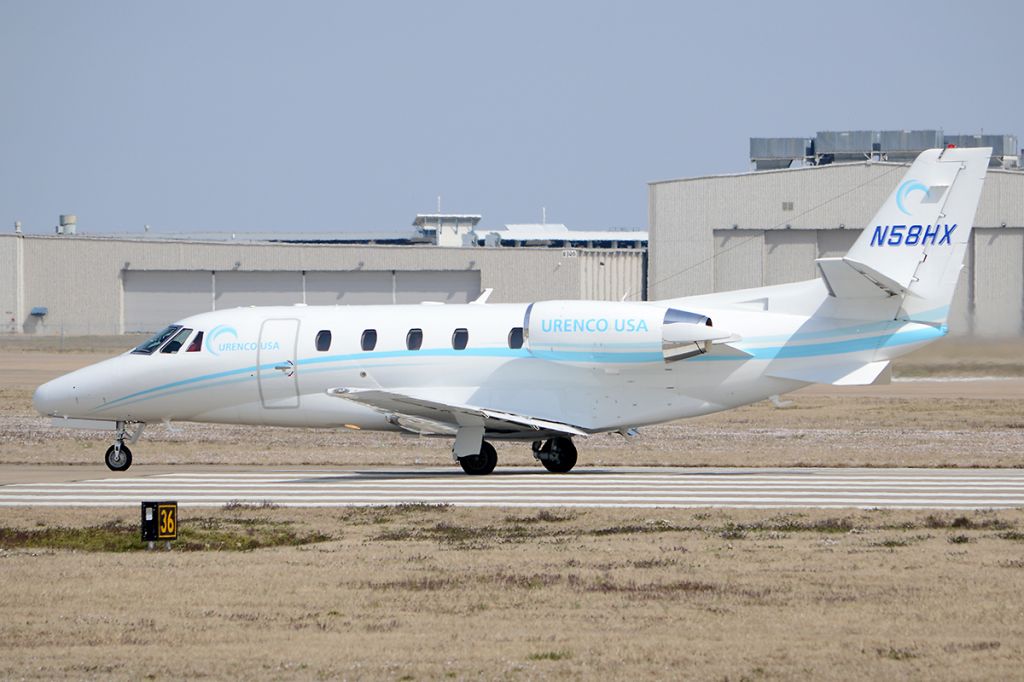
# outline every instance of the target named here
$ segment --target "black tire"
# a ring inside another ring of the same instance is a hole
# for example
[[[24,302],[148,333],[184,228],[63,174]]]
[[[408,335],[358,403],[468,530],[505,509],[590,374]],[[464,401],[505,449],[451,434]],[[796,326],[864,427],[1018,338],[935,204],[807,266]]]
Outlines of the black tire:
[[[489,442],[483,441],[481,445],[481,452],[477,455],[470,456],[459,458],[459,463],[466,474],[473,475],[486,475],[491,473],[497,465],[497,456],[495,448]]]
[[[559,437],[548,440],[541,449],[541,462],[547,470],[553,473],[569,473],[577,462],[577,450],[571,439],[564,437]]]
[[[132,460],[132,454],[129,448],[123,444],[118,451],[112,444],[105,453],[105,462],[108,468],[113,471],[125,471],[131,466]]]

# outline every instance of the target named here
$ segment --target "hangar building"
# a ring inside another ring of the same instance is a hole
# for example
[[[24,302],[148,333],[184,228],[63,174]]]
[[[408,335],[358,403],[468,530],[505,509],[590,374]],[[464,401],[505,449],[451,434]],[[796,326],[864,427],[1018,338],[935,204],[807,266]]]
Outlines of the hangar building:
[[[649,183],[649,263],[647,294],[651,300],[817,278],[815,258],[844,255],[903,176],[907,166],[919,151],[948,143],[963,146],[994,146],[994,159],[986,179],[965,264],[950,315],[951,334],[1002,337],[1024,334],[1024,173],[1019,169],[1015,136],[944,136],[941,131],[855,131],[848,133],[821,132],[814,138],[751,138],[751,160],[759,170],[738,174],[659,181]]]
[[[88,335],[154,331],[175,320],[194,313],[247,305],[413,303],[428,301],[460,303],[476,299],[484,289],[492,288],[491,303],[560,298],[621,299],[642,297],[645,248],[598,249],[564,246],[559,234],[558,248],[456,247],[405,244],[331,243],[332,239],[288,235],[288,239],[306,239],[305,244],[229,239],[212,240],[66,235],[43,236],[11,233],[0,235],[0,333]]]
[[[465,302],[491,287],[493,303],[568,298],[651,300],[809,279],[818,276],[814,259],[844,254],[921,149],[951,144],[995,147],[995,157],[983,192],[965,268],[951,313],[951,333],[1010,337],[1024,333],[1024,171],[1018,170],[1017,139],[1011,135],[947,136],[940,131],[825,131],[812,138],[751,138],[753,172],[652,182],[649,186],[649,230],[567,230],[563,225],[510,225],[501,230],[480,229],[479,214],[419,214],[409,234],[213,234],[101,236],[76,235],[71,219],[52,236],[0,234],[0,333],[111,334],[152,331],[189,314],[244,305]]]

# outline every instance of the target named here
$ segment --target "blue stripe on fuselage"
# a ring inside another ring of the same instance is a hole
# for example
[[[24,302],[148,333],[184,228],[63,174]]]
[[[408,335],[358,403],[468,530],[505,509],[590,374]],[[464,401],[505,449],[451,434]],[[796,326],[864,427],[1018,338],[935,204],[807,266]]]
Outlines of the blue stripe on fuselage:
[[[457,355],[480,357],[529,357],[529,353],[524,349],[490,348],[481,348],[470,350],[458,351],[451,349],[428,349],[417,351],[393,351],[367,352],[300,359],[295,364],[300,366],[330,363],[344,363],[359,359],[369,362],[361,363],[370,366],[381,366],[375,360],[395,358],[452,356]],[[252,379],[260,371],[273,369],[276,363],[260,365],[255,365],[203,375],[167,383],[123,396],[103,404],[95,409],[103,409],[144,396],[151,398],[174,394],[178,392],[169,390],[192,385],[198,383],[252,372]]]
[[[884,335],[813,344],[796,345],[792,344],[766,347],[751,347],[741,342],[734,345],[751,355],[747,359],[760,360],[789,359],[844,354],[930,341],[945,336],[945,328],[923,326],[917,329],[896,332]],[[701,355],[691,359],[698,361],[738,360],[732,356]]]
[[[397,363],[381,363],[380,360],[434,357],[496,358],[519,359],[533,358],[544,361],[611,363],[651,363],[663,360],[660,353],[613,352],[537,351],[534,355],[525,349],[500,348],[456,349],[433,349],[366,352],[300,359],[295,363],[299,366],[308,366],[359,361],[359,366],[374,367],[392,365]],[[934,340],[945,334],[943,328],[924,327],[916,329],[862,338],[812,344],[753,347],[742,341],[735,346],[749,353],[750,357],[702,355],[682,361],[733,361],[787,359],[843,354]],[[126,395],[99,406],[95,410],[105,409],[121,404],[128,404],[193,390],[243,381],[255,377],[259,370],[274,369],[272,363],[218,372],[175,381]],[[198,384],[235,376],[232,381]],[[250,372],[252,377],[238,377]]]

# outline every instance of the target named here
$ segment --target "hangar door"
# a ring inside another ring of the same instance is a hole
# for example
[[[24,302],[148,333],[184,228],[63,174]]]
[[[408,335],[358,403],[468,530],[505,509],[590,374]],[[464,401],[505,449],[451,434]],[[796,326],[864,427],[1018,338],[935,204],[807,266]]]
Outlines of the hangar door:
[[[215,276],[215,306],[217,310],[248,306],[268,306],[291,305],[303,302],[303,273],[299,271],[216,271]]]
[[[242,306],[292,305],[299,302],[314,305],[417,303],[428,301],[464,304],[480,295],[481,277],[480,271],[358,271],[123,271],[125,332],[153,332],[175,321],[193,314]]]
[[[124,308],[124,328],[126,333],[145,332],[154,332],[179,319],[212,309],[212,274],[208,271],[139,271],[125,270],[123,274]]]
[[[391,303],[393,298],[394,276],[391,271],[307,271],[305,280],[306,304],[311,305],[380,304]]]
[[[420,303],[424,301],[442,302],[452,304],[469,302],[478,297],[481,291],[481,273],[475,270],[454,270],[450,271],[399,271],[395,273],[395,303]]]
[[[313,305],[419,303],[425,301],[432,301],[448,303],[466,303],[478,297],[481,290],[481,276],[479,271],[418,271],[348,271],[320,272],[310,271],[305,274],[306,304]]]

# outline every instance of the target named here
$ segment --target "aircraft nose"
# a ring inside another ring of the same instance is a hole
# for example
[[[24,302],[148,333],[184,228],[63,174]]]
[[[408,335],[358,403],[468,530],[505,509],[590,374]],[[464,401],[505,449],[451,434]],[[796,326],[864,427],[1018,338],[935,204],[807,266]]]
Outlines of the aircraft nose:
[[[75,402],[75,386],[66,381],[63,376],[43,384],[36,389],[33,396],[33,405],[38,412],[45,416],[52,416],[56,415],[65,416],[70,412],[70,408]]]

